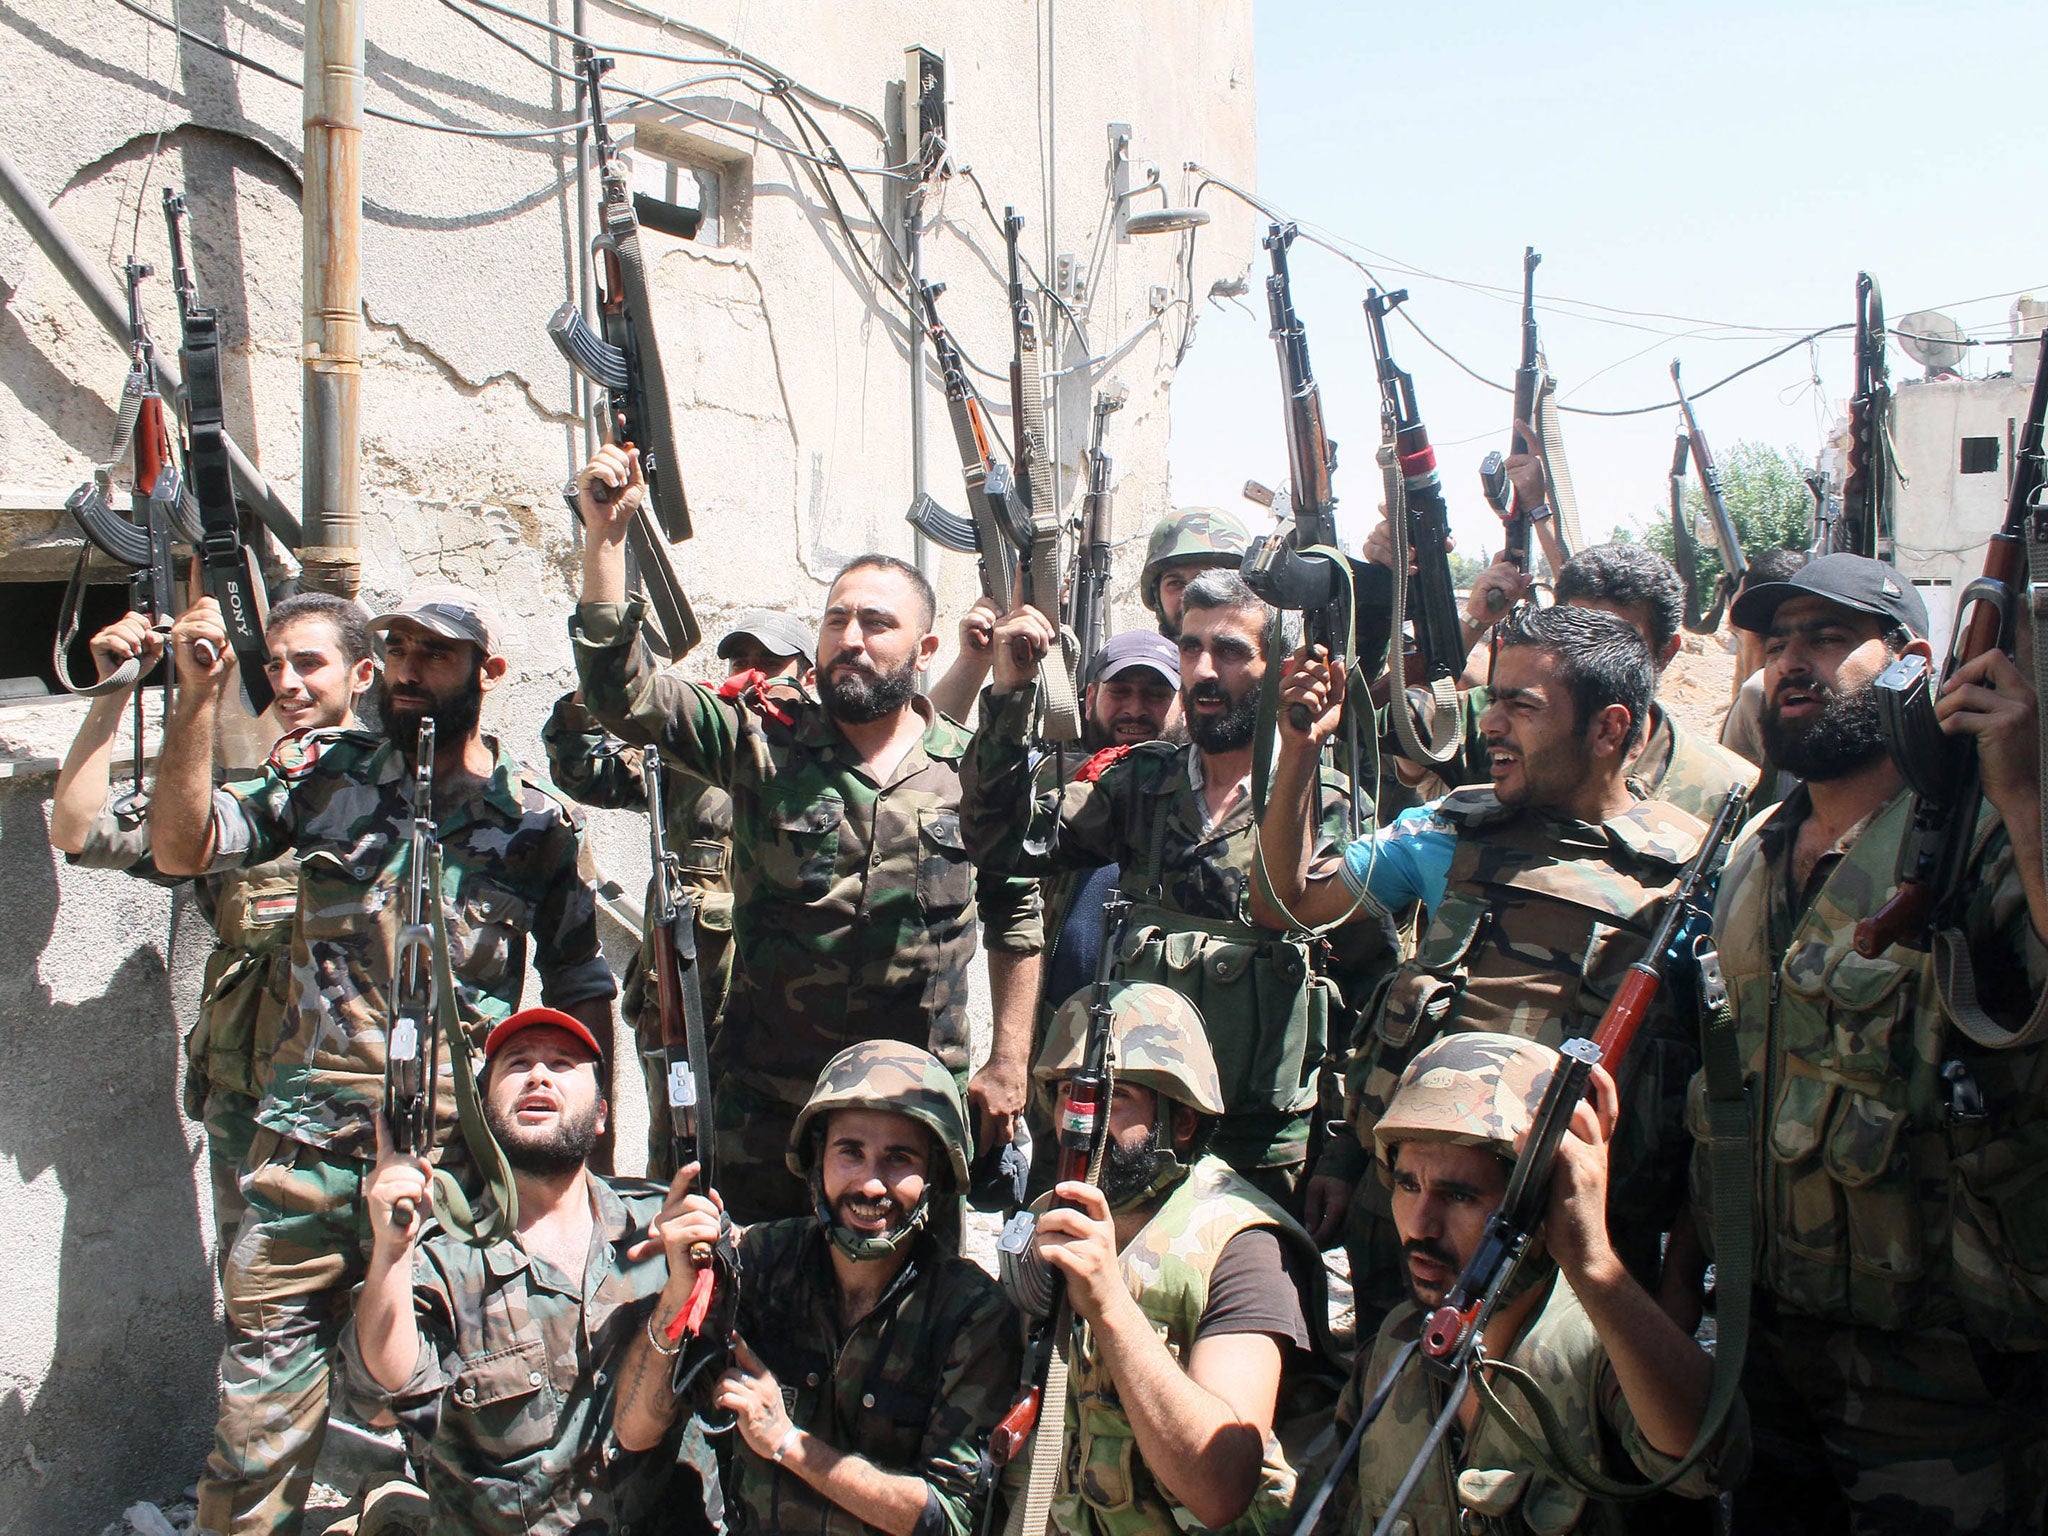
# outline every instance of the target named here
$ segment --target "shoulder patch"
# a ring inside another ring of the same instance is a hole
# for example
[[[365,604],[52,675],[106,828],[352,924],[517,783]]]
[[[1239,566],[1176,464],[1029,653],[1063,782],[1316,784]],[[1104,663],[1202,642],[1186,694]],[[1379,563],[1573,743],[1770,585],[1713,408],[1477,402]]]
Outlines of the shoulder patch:
[[[1492,787],[1470,786],[1452,791],[1437,803],[1434,814],[1452,826],[1477,827],[1507,819],[1519,813],[1519,808],[1503,806]]]
[[[274,745],[267,759],[268,766],[288,782],[296,782],[304,778],[313,770],[324,750],[347,733],[337,729],[322,730],[309,727],[304,727],[284,734]]]
[[[1132,743],[1102,749],[1084,761],[1074,774],[1073,782],[1095,783],[1107,768],[1131,754],[1133,747]]]

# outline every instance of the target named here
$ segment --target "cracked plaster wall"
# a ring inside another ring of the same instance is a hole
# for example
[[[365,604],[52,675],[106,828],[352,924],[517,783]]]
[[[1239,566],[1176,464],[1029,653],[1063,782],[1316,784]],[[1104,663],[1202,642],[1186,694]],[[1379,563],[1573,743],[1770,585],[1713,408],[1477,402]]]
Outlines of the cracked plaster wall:
[[[174,954],[168,895],[119,876],[71,871],[51,859],[44,831],[50,778],[35,763],[62,755],[79,707],[0,712],[0,880],[15,964],[0,963],[11,1030],[34,1053],[0,1092],[0,1221],[16,1237],[17,1303],[0,1323],[0,1529],[90,1532],[133,1497],[160,1497],[188,1482],[207,1444],[215,1331],[198,1129],[179,1118],[174,1018],[189,1019],[198,943],[188,914]],[[557,488],[582,456],[568,374],[543,332],[548,314],[575,291],[571,160],[544,141],[482,142],[372,121],[364,136],[362,461],[365,601],[382,604],[418,577],[446,576],[479,584],[502,610],[513,668],[486,721],[537,762],[539,721],[572,678],[564,631],[576,556]],[[709,634],[754,604],[815,615],[832,570],[861,550],[911,554],[908,376],[902,315],[873,288],[800,164],[714,127],[675,121],[719,153],[751,156],[752,197],[740,245],[714,249],[648,236],[679,450],[698,535],[675,554]],[[294,508],[300,481],[300,94],[109,6],[78,0],[0,0],[0,144],[115,283],[132,226],[156,271],[146,309],[160,343],[177,335],[158,195],[182,183],[193,206],[193,266],[204,297],[224,311],[228,425]],[[678,2],[675,13],[760,55],[805,84],[882,117],[911,43],[946,55],[955,154],[1027,218],[1026,258],[1089,252],[1103,211],[1108,122],[1133,124],[1134,186],[1154,162],[1180,202],[1187,159],[1245,183],[1254,177],[1250,0],[1134,0],[1128,4]],[[125,357],[11,218],[0,220],[0,570],[103,454]],[[371,106],[441,120],[524,127],[565,113],[568,89],[430,0],[367,0]],[[1110,371],[1131,395],[1111,424],[1124,590],[1165,497],[1168,390],[1181,324],[1176,310]],[[929,193],[925,273],[948,284],[941,308],[973,359],[999,368],[1009,353],[1001,245],[964,178]],[[1146,322],[1152,285],[1174,285],[1178,239],[1108,242],[1087,311],[1092,351],[1107,352]],[[298,77],[301,9],[293,0],[180,0],[184,25]],[[1242,271],[1256,250],[1249,216],[1212,192],[1192,292]],[[1059,454],[1067,497],[1078,495],[1093,384],[1082,369],[1059,385]],[[592,0],[586,28],[602,41],[703,56],[712,49]],[[631,817],[593,814],[598,859],[631,892],[645,878],[644,833]],[[716,80],[687,89],[686,104],[767,132],[789,125],[776,103]],[[956,510],[963,500],[942,395],[926,387],[928,487]],[[860,123],[813,106],[853,166],[884,165],[885,147]],[[615,78],[650,92],[720,70],[623,57]],[[1044,160],[1036,95],[1050,7],[1058,132]],[[972,560],[939,555],[943,608],[956,615],[975,591]],[[630,1104],[619,1146],[637,1161],[639,1106]],[[527,10],[569,24],[567,0],[527,0]],[[528,46],[549,57],[547,38],[505,22]],[[1057,366],[1086,355],[1063,337]]]

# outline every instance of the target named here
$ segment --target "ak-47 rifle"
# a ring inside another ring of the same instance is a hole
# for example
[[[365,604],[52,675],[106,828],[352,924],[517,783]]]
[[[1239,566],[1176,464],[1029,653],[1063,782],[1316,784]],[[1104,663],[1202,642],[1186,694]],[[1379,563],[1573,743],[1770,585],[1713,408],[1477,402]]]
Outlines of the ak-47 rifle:
[[[944,290],[943,283],[924,282],[919,286],[927,330],[944,384],[949,413],[964,475],[969,511],[966,518],[948,512],[929,496],[921,497],[907,515],[907,520],[944,549],[978,556],[982,591],[1006,614],[1014,604],[1020,578],[1018,550],[1029,545],[1033,535],[1032,516],[1009,469],[996,454],[996,435],[970,379],[960,350],[938,315],[935,301]]]
[[[1522,429],[1525,423],[1534,429],[1544,375],[1533,298],[1533,274],[1542,257],[1531,246],[1525,249],[1521,358],[1515,374],[1511,453],[1543,453],[1541,438],[1532,442]],[[1493,451],[1484,458],[1480,469],[1485,496],[1504,523],[1503,556],[1525,574],[1531,569],[1532,507],[1524,506],[1508,478],[1502,454]],[[1488,590],[1489,608],[1497,614],[1507,609],[1506,594],[1496,589]]]
[[[647,489],[628,526],[628,542],[669,659],[679,659],[699,642],[702,633],[669,553],[669,543],[689,539],[693,532],[675,445],[671,409],[654,328],[637,217],[622,153],[612,142],[601,102],[601,78],[615,63],[579,44],[577,50],[599,178],[602,231],[591,246],[600,263],[599,327],[593,327],[574,302],[565,302],[548,322],[548,333],[572,368],[605,392],[604,437],[639,457]],[[573,515],[579,515],[576,483],[570,481],[563,493]],[[617,493],[602,484],[591,485],[592,496],[606,503]]]
[[[1029,1447],[1031,1462],[1026,1496],[1011,1508],[1008,1531],[1038,1536],[1046,1530],[1050,1499],[1061,1468],[1069,1364],[1061,1352],[1074,1331],[1074,1319],[1062,1279],[1034,1250],[1037,1214],[1026,1209],[1012,1217],[998,1238],[998,1259],[1006,1285],[1031,1321],[1019,1393],[989,1435],[990,1493],[1002,1469]],[[1057,1117],[1059,1145],[1056,1183],[1077,1182],[1099,1185],[1107,1142],[1114,1081],[1113,1016],[1110,1004],[1130,901],[1113,889],[1103,905],[1101,939],[1081,1061],[1062,1085]],[[995,1499],[991,1497],[983,1529],[991,1529]]]
[[[391,1020],[386,1043],[384,1114],[394,1152],[424,1158],[432,1149],[435,1126],[434,1099],[438,1078],[441,1038],[433,917],[440,894],[432,882],[438,831],[432,816],[436,722],[430,715],[419,722],[411,808],[410,853],[393,968]],[[413,1202],[404,1201],[393,1207],[394,1226],[409,1229],[417,1210]]]
[[[263,585],[244,541],[235,497],[225,434],[218,315],[212,307],[201,306],[185,259],[182,226],[187,210],[183,196],[165,188],[163,200],[181,328],[180,356],[185,379],[186,477],[196,498],[201,536],[199,548],[204,589],[218,603],[229,643],[237,658],[241,685],[250,710],[260,716],[273,701],[263,629]],[[212,648],[200,641],[202,657]]]
[[[1376,1526],[1374,1536],[1388,1536],[1462,1406],[1477,1372],[1485,1367],[1484,1334],[1547,1214],[1557,1153],[1597,1065],[1617,1074],[1662,988],[1671,955],[1689,932],[1703,933],[1710,918],[1711,889],[1727,849],[1747,811],[1747,791],[1739,787],[1728,792],[1696,854],[1686,866],[1642,957],[1628,968],[1592,1037],[1565,1041],[1513,1167],[1505,1195],[1451,1289],[1425,1322],[1420,1337],[1404,1346],[1363,1409],[1346,1442],[1295,1527],[1294,1536],[1310,1536],[1365,1435],[1412,1360],[1450,1385],[1444,1405]],[[1713,1007],[1725,997],[1717,956],[1695,944],[1694,953]],[[1688,1467],[1719,1433],[1711,1412],[1684,1464]]]
[[[1855,928],[1854,947],[1868,959],[1897,944],[1934,951],[1944,1002],[1960,1027],[1981,1041],[1976,1020],[1958,1016],[1959,1007],[1975,1014],[1974,975],[1961,929],[1960,903],[1970,894],[1965,881],[1982,797],[1978,755],[1972,737],[1943,733],[1933,711],[1937,693],[1927,659],[1914,654],[1892,662],[1876,679],[1877,698],[1888,749],[1914,794],[1912,821],[1899,855],[1897,893]],[[2044,347],[2015,449],[2006,521],[1989,542],[1983,574],[1965,586],[1957,601],[1956,626],[1943,679],[1991,649],[2014,650],[2023,590],[2035,594],[2035,650],[2043,649],[2039,596],[2048,584],[2048,471],[2044,471],[2044,433],[2048,433],[2048,347]]]
[[[1369,288],[1365,307],[1381,396],[1382,443],[1378,456],[1383,471],[1395,571],[1409,573],[1394,582],[1393,641],[1389,648],[1391,713],[1400,745],[1413,762],[1434,765],[1448,764],[1461,748],[1463,731],[1455,684],[1467,656],[1448,555],[1448,516],[1433,449],[1417,405],[1412,376],[1400,369],[1391,357],[1384,320],[1408,297],[1405,289],[1386,293]],[[1411,618],[1422,682],[1431,694],[1434,714],[1428,741],[1424,741],[1405,702],[1411,662],[1401,632]]]
[[[673,1161],[677,1170],[697,1164],[696,1190],[706,1193],[715,1187],[714,1141],[709,1128],[710,1088],[708,1044],[695,941],[695,898],[681,879],[681,863],[666,844],[666,773],[655,747],[643,750],[642,771],[649,824],[651,866],[647,924],[656,989]],[[691,1255],[698,1267],[691,1295],[667,1327],[667,1342],[681,1346],[672,1369],[672,1387],[678,1398],[694,1386],[714,1384],[728,1362],[738,1288],[737,1248],[728,1222],[718,1244]],[[697,1409],[709,1432],[725,1432],[735,1421],[729,1416],[719,1418],[705,1401]]]
[[[1888,422],[1890,394],[1885,357],[1887,334],[1880,290],[1874,277],[1864,271],[1858,274],[1855,346],[1857,383],[1850,407],[1849,439],[1837,537],[1834,547],[1819,553],[1848,552],[1891,561],[1894,541],[1890,491],[1893,471]]]
[[[1679,359],[1673,359],[1670,370],[1682,417],[1682,425],[1676,441],[1671,472],[1671,514],[1675,564],[1683,585],[1685,605],[1684,627],[1695,634],[1711,634],[1718,630],[1726,607],[1746,576],[1748,563],[1723,495],[1719,470],[1681,380]],[[1691,517],[1686,512],[1684,489],[1688,453],[1698,469],[1707,520],[1721,564],[1711,605],[1703,610],[1700,599],[1698,555]]]
[[[1115,385],[1096,396],[1089,452],[1089,479],[1079,527],[1079,557],[1074,566],[1065,621],[1077,638],[1077,680],[1087,680],[1107,633],[1106,597],[1113,546],[1111,464],[1103,449],[1107,417],[1123,406],[1127,392]]]

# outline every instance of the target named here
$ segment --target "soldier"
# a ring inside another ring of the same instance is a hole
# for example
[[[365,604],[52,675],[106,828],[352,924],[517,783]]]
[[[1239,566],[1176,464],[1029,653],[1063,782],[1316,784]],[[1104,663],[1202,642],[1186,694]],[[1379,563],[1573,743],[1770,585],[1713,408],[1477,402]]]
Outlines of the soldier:
[[[2048,1463],[2048,1261],[2048,1187],[2038,1175],[2048,1140],[2048,1048],[2028,1037],[1996,1049],[1960,1028],[1933,956],[1900,943],[1868,959],[1854,948],[1854,928],[1890,897],[1914,801],[1885,747],[1872,681],[1895,656],[1929,654],[1919,592],[1887,564],[1836,553],[1741,596],[1735,621],[1766,635],[1764,740],[1770,757],[1804,782],[1733,847],[1720,881],[1714,926],[1748,1080],[1759,1244],[1757,1313],[1745,1383],[1758,1431],[1758,1468],[1735,1506],[1738,1531],[2039,1532]],[[1984,799],[1970,849],[1956,943],[1968,947],[1983,1009],[1996,1021],[2026,1019],[2044,989],[2048,900],[2042,876],[2036,696],[2009,659],[1995,650],[1959,669],[1934,706],[1946,733],[1976,738]],[[1703,1158],[1695,1164],[1695,1206],[1748,1193],[1713,1189]]]
[[[700,989],[707,1019],[716,1019],[729,982],[733,900],[731,883],[733,807],[728,793],[695,778],[673,775],[667,787],[666,845],[679,861],[682,881],[696,896],[694,931]],[[571,691],[559,700],[542,730],[553,782],[581,804],[603,808],[641,809],[646,803],[639,748],[628,747],[611,737]],[[729,680],[753,673],[766,679],[803,678],[813,664],[815,641],[799,619],[769,610],[745,610],[717,646],[716,655],[727,663]],[[634,1024],[650,1106],[665,1103],[658,1002],[652,980],[652,953],[644,935],[623,989],[622,1014]],[[663,1184],[674,1176],[671,1141],[659,1115],[649,1115],[646,1175]]]
[[[422,718],[437,721],[432,814],[444,853],[443,901],[458,1012],[473,1036],[517,1009],[531,934],[544,1002],[580,1019],[601,1039],[609,1032],[614,980],[598,948],[593,890],[579,875],[580,813],[478,728],[483,700],[508,668],[487,608],[463,587],[425,583],[368,627],[383,637],[382,731],[300,732],[281,741],[263,775],[213,792],[208,769],[216,721],[235,666],[216,603],[202,598],[172,628],[181,692],[163,750],[149,827],[159,868],[174,874],[211,873],[299,854],[299,900],[291,938],[291,987],[242,1185],[249,1209],[230,1256],[224,1290],[229,1329],[215,1448],[199,1490],[198,1527],[225,1535],[296,1530],[327,1419],[332,1354],[369,1250],[360,1189],[372,1166],[402,884],[410,864],[412,752]],[[452,1123],[452,1086],[444,1063],[437,1142]],[[194,650],[201,639],[215,648],[210,666]]]
[[[1768,762],[1763,742],[1764,677],[1761,659],[1766,638],[1730,621],[1738,645],[1734,695],[1719,736],[1720,745],[1760,768],[1759,785],[1750,805],[1752,815],[1783,800],[1797,784],[1797,777]],[[1789,580],[1809,559],[1805,551],[1775,549],[1763,551],[1749,562],[1742,589]]]
[[[988,958],[994,1037],[988,1061],[966,1086],[988,1146],[1007,1142],[1028,1090],[1029,1044],[1042,941],[1035,889],[1028,881],[976,874],[961,838],[958,776],[969,738],[913,691],[937,648],[931,589],[914,567],[880,554],[858,557],[834,579],[820,631],[815,699],[788,685],[749,689],[733,700],[667,672],[650,674],[638,637],[639,607],[625,602],[621,539],[632,507],[644,493],[637,458],[607,446],[579,476],[585,525],[582,602],[571,625],[586,704],[627,743],[657,746],[681,768],[730,791],[734,802],[734,972],[713,1054],[713,1108],[722,1194],[739,1220],[798,1214],[809,1209],[804,1190],[782,1167],[781,1149],[818,1069],[849,1041],[890,1037],[927,1045],[964,1079],[968,1063],[967,975],[979,912]],[[594,482],[625,488],[608,504],[590,494]]]
[[[1604,1185],[1618,1105],[1611,1077],[1596,1066],[1588,1099],[1578,1105],[1557,1156],[1546,1220],[1485,1329],[1485,1357],[1519,1372],[1515,1390],[1499,1390],[1523,1432],[1540,1446],[1546,1437],[1527,1395],[1539,1391],[1580,1459],[1607,1476],[1666,1477],[1695,1444],[1708,1404],[1712,1363],[1618,1262],[1609,1238]],[[1549,1047],[1504,1035],[1458,1034],[1439,1040],[1415,1056],[1374,1133],[1402,1247],[1409,1299],[1384,1321],[1339,1404],[1335,1427],[1341,1443],[1405,1346],[1411,1346],[1479,1246],[1559,1058]],[[1473,1391],[1405,1506],[1402,1529],[1418,1536],[1539,1532],[1549,1536],[1600,1524],[1585,1496],[1511,1437]],[[1412,1357],[1362,1440],[1339,1488],[1353,1515],[1337,1527],[1364,1536],[1375,1529],[1444,1406],[1445,1389]],[[1675,1493],[1709,1499],[1738,1481],[1747,1460],[1747,1432],[1738,1406],[1710,1451],[1677,1481]]]
[[[945,1253],[929,1227],[940,1198],[965,1186],[971,1141],[953,1071],[935,1057],[906,1043],[876,1040],[846,1048],[827,1064],[792,1128],[786,1164],[811,1194],[812,1214],[748,1227],[739,1236],[741,1277],[734,1362],[716,1385],[716,1403],[739,1421],[726,1509],[733,1531],[855,1536],[871,1530],[966,1533],[975,1530],[985,1492],[981,1471],[988,1434],[1005,1410],[1020,1368],[1021,1340],[1015,1314],[992,1279],[968,1260]],[[661,1442],[677,1413],[661,1332],[687,1301],[696,1276],[692,1250],[719,1238],[722,1203],[677,1181],[652,1233],[667,1250],[669,1281],[621,1366],[616,1431],[620,1446],[639,1451]]]
[[[1184,508],[1162,517],[1150,533],[1141,577],[1141,597],[1145,607],[1155,615],[1160,635],[1177,642],[1181,632],[1184,589],[1203,571],[1216,569],[1237,570],[1250,542],[1242,522],[1221,508]]]
[[[1062,1182],[1039,1212],[1032,1253],[1061,1276],[1081,1330],[1071,1363],[1065,1454],[1053,1503],[1053,1528],[1064,1533],[1171,1536],[1190,1528],[1271,1528],[1292,1498],[1295,1477],[1281,1429],[1319,1429],[1328,1415],[1305,1411],[1316,1379],[1333,1391],[1337,1374],[1327,1332],[1322,1260],[1307,1232],[1271,1198],[1202,1149],[1225,1105],[1203,1020],[1186,998],[1164,985],[1120,984],[1109,995],[1113,1088],[1101,1186]],[[1083,1063],[1091,1020],[1087,995],[1062,1006],[1034,1075],[1049,1090]]]
[[[1261,680],[1282,655],[1289,621],[1265,604],[1233,571],[1207,571],[1186,586],[1180,648],[1183,712],[1192,744],[1144,743],[1100,755],[1063,792],[1030,795],[1027,739],[1035,709],[1035,674],[1020,654],[1043,653],[1056,639],[1049,619],[1022,605],[998,624],[994,674],[964,776],[963,826],[969,850],[985,868],[1036,875],[1116,864],[1119,887],[1134,899],[1118,966],[1124,980],[1158,980],[1186,992],[1206,1023],[1229,1111],[1212,1147],[1218,1156],[1275,1198],[1298,1205],[1319,1241],[1336,1230],[1365,1158],[1357,1142],[1341,1129],[1320,1148],[1313,1178],[1303,1178],[1338,984],[1318,972],[1308,943],[1251,926],[1243,911],[1255,848],[1251,771]],[[1348,792],[1334,774],[1322,782],[1315,829],[1319,852],[1333,853],[1344,830]],[[1390,936],[1360,927],[1340,938],[1348,978],[1364,978],[1389,951]]]
[[[1428,917],[1419,945],[1378,998],[1352,1071],[1354,1128],[1368,1136],[1407,1060],[1439,1034],[1472,1029],[1509,1033],[1551,1044],[1592,1033],[1614,988],[1643,949],[1706,829],[1680,809],[1640,798],[1626,771],[1647,716],[1655,669],[1639,633],[1613,615],[1580,608],[1522,606],[1499,626],[1491,703],[1480,718],[1493,786],[1457,791],[1350,845],[1335,868],[1318,865],[1303,813],[1312,765],[1342,716],[1343,676],[1306,653],[1280,685],[1280,746],[1261,836],[1275,903],[1254,889],[1255,916],[1282,905],[1298,923],[1321,925],[1421,904]],[[1650,1284],[1658,1273],[1659,1235],[1670,1230],[1684,1200],[1683,1087],[1699,1061],[1693,1007],[1666,987],[1636,1045],[1620,1088],[1625,1111],[1615,1157],[1614,1224],[1633,1273]],[[1361,1292],[1377,1303],[1388,1299],[1385,1275],[1361,1280]],[[1295,730],[1288,706],[1299,701],[1313,716],[1309,732]]]
[[[429,1223],[427,1162],[394,1152],[380,1117],[377,1162],[362,1192],[373,1253],[340,1345],[346,1399],[367,1423],[395,1414],[422,1470],[435,1536],[705,1532],[704,1490],[678,1463],[681,1424],[645,1453],[622,1452],[612,1437],[613,1383],[626,1343],[643,1333],[668,1271],[644,1236],[664,1201],[658,1184],[597,1176],[587,1166],[606,1119],[602,1046],[580,1020],[556,1010],[529,1007],[498,1023],[487,1038],[480,1087],[484,1117],[513,1169],[518,1198],[517,1234],[484,1248]]]
[[[267,864],[201,879],[194,884],[194,899],[217,939],[204,967],[197,1019],[185,1040],[184,1112],[205,1127],[216,1239],[215,1260],[221,1276],[245,1208],[238,1177],[256,1129],[255,1114],[278,1036],[290,983],[289,937],[297,904],[297,858],[290,852]],[[374,681],[375,666],[361,609],[329,594],[303,593],[281,600],[266,615],[267,672],[277,698],[267,717],[284,731],[352,726],[356,702]],[[145,797],[109,803],[110,757],[131,688],[94,698],[60,773],[52,797],[51,840],[74,865],[119,870],[147,879],[161,879],[150,856]],[[92,652],[102,681],[130,658],[140,658],[145,676],[162,653],[164,640],[143,615],[130,612],[92,637]]]

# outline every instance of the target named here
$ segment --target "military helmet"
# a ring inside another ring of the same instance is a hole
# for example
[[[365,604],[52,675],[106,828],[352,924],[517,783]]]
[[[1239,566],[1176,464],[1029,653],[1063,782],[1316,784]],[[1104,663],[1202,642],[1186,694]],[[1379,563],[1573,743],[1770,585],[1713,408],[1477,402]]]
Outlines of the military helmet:
[[[795,1120],[786,1153],[787,1167],[801,1178],[810,1174],[813,1150],[810,1128],[817,1119],[838,1109],[868,1109],[902,1114],[927,1127],[944,1147],[959,1191],[968,1188],[971,1139],[968,1119],[954,1076],[936,1057],[918,1047],[892,1040],[872,1040],[843,1049],[821,1071],[809,1099]]]
[[[1169,567],[1188,563],[1211,567],[1237,567],[1248,547],[1250,538],[1244,524],[1221,508],[1195,507],[1174,511],[1159,520],[1149,538],[1141,580],[1142,602],[1153,614],[1164,617],[1159,596],[1160,575]]]
[[[1151,1089],[1209,1116],[1222,1116],[1225,1108],[1218,1072],[1199,1009],[1179,992],[1157,983],[1116,983],[1110,990],[1112,1071],[1116,1080]],[[1043,1085],[1061,1079],[1083,1062],[1093,987],[1076,992],[1056,1013],[1033,1075]]]
[[[1373,1130],[1379,1158],[1391,1164],[1393,1147],[1407,1140],[1429,1140],[1488,1147],[1512,1159],[1516,1140],[1530,1128],[1537,1107],[1561,1058],[1553,1048],[1518,1036],[1476,1031],[1451,1033],[1421,1050],[1402,1074],[1390,1103]]]

